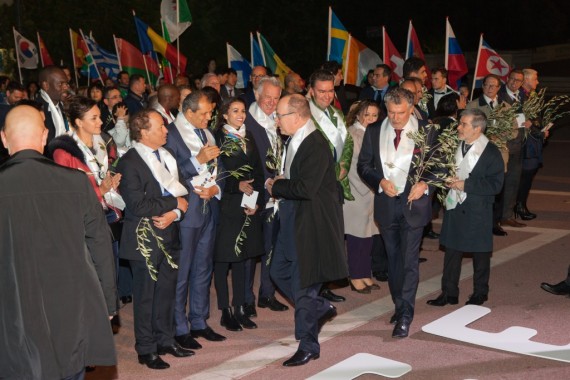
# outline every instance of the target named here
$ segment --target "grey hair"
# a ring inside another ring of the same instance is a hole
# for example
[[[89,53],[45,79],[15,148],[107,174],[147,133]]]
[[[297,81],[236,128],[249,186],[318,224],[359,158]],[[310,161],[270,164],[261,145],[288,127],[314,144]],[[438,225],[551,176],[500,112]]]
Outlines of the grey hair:
[[[278,87],[281,89],[281,85],[280,81],[276,77],[270,76],[263,76],[258,82],[257,88],[255,88],[255,91],[259,94],[262,92],[264,87],[266,83],[273,86]]]
[[[203,91],[199,90],[198,91],[194,91],[188,95],[186,97],[183,101],[182,106],[182,113],[186,113],[187,110],[191,110],[193,113],[197,111],[199,107],[199,103],[202,98],[208,99],[207,98],[207,97]]]
[[[214,73],[205,73],[201,80],[201,86],[202,88],[206,86],[206,83],[209,78],[213,77],[217,77],[218,76]]]
[[[293,94],[285,97],[286,99],[288,96],[287,108],[288,106],[288,112],[296,112],[303,118],[311,118],[311,113],[309,103],[306,97],[299,94]]]
[[[481,132],[484,133],[486,129],[487,123],[487,119],[486,115],[482,110],[475,108],[471,109],[466,109],[461,112],[461,117],[466,116],[473,116],[473,118],[471,122],[471,125],[475,128],[479,127],[480,129],[481,127]]]
[[[384,98],[385,103],[391,103],[399,105],[404,101],[408,103],[410,107],[413,107],[415,102],[414,94],[408,90],[398,87],[394,87],[388,90]]]

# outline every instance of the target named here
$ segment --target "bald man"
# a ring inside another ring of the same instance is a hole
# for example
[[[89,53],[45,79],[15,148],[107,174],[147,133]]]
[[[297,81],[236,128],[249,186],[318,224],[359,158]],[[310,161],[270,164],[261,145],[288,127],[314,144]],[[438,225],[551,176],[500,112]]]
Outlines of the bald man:
[[[116,356],[109,318],[116,313],[115,273],[110,235],[101,207],[86,175],[79,171],[61,167],[42,156],[48,133],[41,113],[33,107],[23,105],[14,107],[8,114],[0,136],[11,157],[0,169],[0,296],[3,320],[10,322],[10,329],[0,329],[0,372],[3,378],[34,379],[81,379],[86,365],[116,365]]]

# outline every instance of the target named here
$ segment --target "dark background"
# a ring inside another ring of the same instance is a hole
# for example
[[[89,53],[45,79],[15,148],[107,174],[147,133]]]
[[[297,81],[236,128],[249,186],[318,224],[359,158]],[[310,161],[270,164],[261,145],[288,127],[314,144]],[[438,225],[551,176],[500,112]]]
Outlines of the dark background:
[[[330,6],[350,33],[381,55],[381,26],[385,25],[388,33],[400,53],[404,54],[409,19],[412,19],[425,54],[441,54],[442,65],[445,46],[445,17],[448,16],[463,52],[477,50],[480,33],[485,33],[485,39],[496,51],[523,49],[570,41],[570,1],[548,0],[408,1],[380,1],[268,0],[264,1],[188,0],[194,24],[181,36],[181,50],[188,58],[188,72],[201,75],[209,58],[215,58],[219,67],[227,65],[225,42],[230,42],[246,59],[250,57],[249,32],[261,31],[275,51],[289,67],[305,77],[326,58],[328,17],[328,6]],[[24,36],[34,41],[39,30],[54,61],[72,65],[68,28],[81,29],[87,34],[90,30],[103,48],[114,51],[112,35],[124,38],[139,46],[131,10],[134,9],[139,17],[160,34],[160,0],[106,0],[88,1],[66,0],[13,0],[12,5],[0,5],[0,47],[13,48],[12,25],[16,27]],[[25,74],[34,76],[33,71]]]

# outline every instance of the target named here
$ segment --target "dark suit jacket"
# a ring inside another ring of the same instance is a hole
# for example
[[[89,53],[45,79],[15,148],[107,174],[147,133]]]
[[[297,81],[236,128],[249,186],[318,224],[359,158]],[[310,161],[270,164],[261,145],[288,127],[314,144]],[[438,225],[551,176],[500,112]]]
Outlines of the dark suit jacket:
[[[247,116],[245,122],[246,127],[248,132],[250,132],[254,139],[260,159],[260,162],[263,169],[264,177],[264,181],[275,176],[276,174],[269,171],[266,165],[267,155],[268,150],[271,148],[271,144],[267,135],[265,128],[258,123],[251,114],[247,110]],[[269,200],[270,196],[266,189],[264,190],[265,198],[266,203]]]
[[[299,147],[291,165],[290,179],[280,179],[275,182],[273,188],[273,195],[294,202],[295,212],[295,241],[302,288],[315,284],[347,277],[347,267],[344,250],[344,232],[342,210],[342,192],[336,178],[335,166],[328,142],[320,131],[316,130],[305,138]]]
[[[524,141],[525,137],[525,133],[524,128],[519,128],[516,135],[513,139],[507,141],[507,146],[510,154],[517,154],[521,151]],[[498,96],[499,102],[504,102],[512,106],[516,102],[507,92],[506,87],[504,84],[499,91]],[[522,106],[521,108],[520,112],[522,112]]]
[[[359,100],[374,100],[375,91],[373,87],[371,86],[366,86],[366,87],[362,89],[359,95]],[[380,95],[379,98],[375,102],[379,105],[381,112],[379,116],[379,120],[384,118],[387,114],[387,111],[385,103],[383,99],[384,98],[380,99]],[[388,92],[392,86],[389,86],[386,92]]]
[[[230,97],[227,89],[225,85],[222,85],[220,88],[220,95],[222,99],[222,101],[225,101],[229,99]],[[233,97],[241,97],[239,96],[243,93],[243,89],[239,89],[235,87],[234,86],[233,93]]]
[[[386,228],[392,221],[396,206],[395,197],[389,197],[383,192],[379,194],[380,181],[384,178],[379,148],[380,133],[382,121],[378,121],[366,129],[360,154],[358,159],[357,170],[362,179],[369,185],[375,194],[374,205],[374,210],[375,218],[381,227]],[[431,219],[431,203],[429,195],[423,195],[420,199],[413,201],[411,206],[406,202],[402,202],[403,213],[409,225],[413,227],[420,227],[426,225]],[[399,197],[407,199],[412,185],[408,181],[403,192]],[[429,141],[428,145],[433,145],[437,136],[435,131],[429,134]],[[412,163],[409,170],[410,177],[416,173]],[[413,160],[421,154],[414,150],[414,155]],[[433,179],[433,176],[426,174],[424,179]],[[434,190],[433,186],[429,186],[429,193],[432,194]],[[425,124],[419,122],[419,128],[424,128]]]
[[[134,147],[128,151],[119,161],[117,171],[122,174],[119,190],[126,204],[120,248],[120,257],[124,259],[141,261],[145,259],[137,249],[137,227],[143,217],[148,217],[152,226],[152,216],[159,216],[177,207],[177,200],[173,195],[163,196],[160,185],[153,176],[151,171]],[[162,243],[171,255],[180,249],[179,232],[179,223],[175,222],[163,230],[152,227],[155,233],[163,239]],[[149,245],[152,249],[151,256],[156,264],[157,255],[162,254],[153,237],[149,235]]]
[[[56,131],[55,124],[52,117],[49,105],[41,96],[39,96],[37,101],[42,104],[44,113],[45,115],[45,125],[48,130],[48,137],[46,145],[55,137]],[[60,107],[62,110],[62,114],[66,117],[62,107]]]
[[[252,103],[256,101],[255,96],[255,94],[252,86],[250,82],[247,87],[243,93],[239,96],[242,99],[246,102],[246,110],[250,108],[249,107]]]
[[[441,245],[464,252],[490,252],[493,248],[493,237],[492,233],[493,221],[493,205],[496,195],[501,191],[504,177],[504,167],[499,149],[493,144],[489,142],[469,176],[465,181],[465,190],[467,197],[463,203],[457,205],[455,209],[445,211],[440,239]]]
[[[190,189],[190,194],[188,200],[189,206],[184,218],[181,223],[181,227],[201,227],[207,221],[209,217],[213,216],[216,223],[218,219],[219,209],[218,199],[214,197],[208,201],[206,207],[209,208],[208,212],[203,211],[204,202],[194,191],[190,181],[199,173],[190,160],[192,154],[184,142],[174,123],[167,125],[168,132],[169,131],[165,148],[169,149],[178,163],[180,180]],[[218,157],[218,173],[224,170]],[[223,190],[224,180],[216,182]]]
[[[129,115],[133,115],[137,112],[145,108],[146,108],[147,104],[146,99],[143,95],[143,97],[139,97],[139,96],[130,91],[129,91],[128,95],[124,98],[124,102],[127,107]]]
[[[12,107],[6,104],[0,104],[0,129],[2,129],[4,125],[7,113],[10,111],[11,108]],[[0,141],[0,164],[9,157],[8,151],[4,146],[1,140]]]

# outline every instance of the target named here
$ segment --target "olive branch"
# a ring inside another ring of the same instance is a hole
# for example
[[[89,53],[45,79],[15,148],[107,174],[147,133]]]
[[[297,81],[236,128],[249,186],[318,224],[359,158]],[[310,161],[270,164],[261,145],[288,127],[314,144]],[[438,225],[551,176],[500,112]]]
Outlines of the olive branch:
[[[250,216],[246,214],[246,217],[238,235],[236,238],[234,249],[235,254],[239,257],[241,254],[241,249],[245,240],[247,237],[245,230],[249,225],[250,227],[251,220]]]
[[[154,281],[157,281],[158,270],[154,266],[151,260],[151,255],[152,249],[148,245],[151,241],[149,238],[149,233],[154,238],[160,251],[164,254],[169,264],[173,269],[177,269],[178,267],[171,255],[166,250],[162,242],[162,237],[158,236],[152,227],[152,226],[148,217],[142,217],[139,222],[136,229],[137,245],[137,250],[141,252],[142,255],[145,259],[149,274]]]

